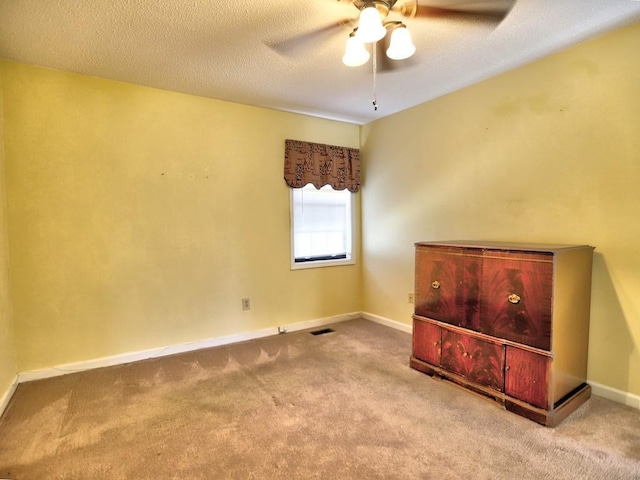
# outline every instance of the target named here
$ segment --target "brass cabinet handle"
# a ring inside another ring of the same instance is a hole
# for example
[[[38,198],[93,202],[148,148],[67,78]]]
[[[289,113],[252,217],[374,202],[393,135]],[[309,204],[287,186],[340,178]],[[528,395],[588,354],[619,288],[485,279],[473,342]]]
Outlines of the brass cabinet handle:
[[[439,289],[440,287],[440,283],[436,280],[437,281],[433,281],[431,285],[433,289]]]
[[[521,298],[521,297],[516,294],[510,294],[508,298],[508,301],[513,304],[517,304],[520,302]]]

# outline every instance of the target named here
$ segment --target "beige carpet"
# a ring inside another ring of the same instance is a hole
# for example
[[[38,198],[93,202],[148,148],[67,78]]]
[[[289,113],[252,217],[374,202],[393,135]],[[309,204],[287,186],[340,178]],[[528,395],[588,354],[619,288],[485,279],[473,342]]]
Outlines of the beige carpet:
[[[69,479],[537,479],[640,479],[640,411],[595,396],[556,428],[550,430],[499,408],[498,404],[408,368],[411,336],[365,320],[356,320],[332,325],[335,332],[316,336],[301,331],[255,341],[65,376],[20,385],[0,422],[0,476],[16,480]]]

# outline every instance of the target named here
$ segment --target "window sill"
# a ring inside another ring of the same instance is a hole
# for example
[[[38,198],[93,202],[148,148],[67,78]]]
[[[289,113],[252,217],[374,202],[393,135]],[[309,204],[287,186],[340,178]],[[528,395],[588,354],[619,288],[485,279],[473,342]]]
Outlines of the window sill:
[[[300,270],[313,268],[317,268],[337,266],[342,266],[355,265],[355,259],[351,259],[329,260],[322,260],[303,262],[297,262],[299,263],[292,262],[291,266],[291,270]]]

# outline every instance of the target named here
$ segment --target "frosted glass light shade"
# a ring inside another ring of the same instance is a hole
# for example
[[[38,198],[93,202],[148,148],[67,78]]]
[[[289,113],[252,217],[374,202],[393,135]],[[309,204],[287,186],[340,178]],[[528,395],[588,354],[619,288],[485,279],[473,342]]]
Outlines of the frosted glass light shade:
[[[416,50],[416,48],[412,41],[410,34],[407,28],[403,26],[395,28],[391,34],[390,45],[386,52],[388,57],[395,60],[402,60],[408,58],[414,54]]]
[[[356,32],[356,36],[361,42],[368,43],[372,43],[376,42],[384,37],[386,33],[386,29],[382,24],[382,20],[379,12],[375,6],[370,6],[363,9],[360,14],[358,28]]]
[[[356,67],[362,65],[368,61],[371,56],[365,47],[364,43],[354,36],[350,36],[346,43],[345,52],[342,60],[345,65],[352,67]]]

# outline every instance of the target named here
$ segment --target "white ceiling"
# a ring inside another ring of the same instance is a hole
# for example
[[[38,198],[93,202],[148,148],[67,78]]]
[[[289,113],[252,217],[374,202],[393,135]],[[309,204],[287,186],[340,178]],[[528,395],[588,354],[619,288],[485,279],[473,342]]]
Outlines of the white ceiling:
[[[371,63],[352,69],[341,64],[345,41],[354,26],[339,25],[345,20],[357,18],[358,10],[346,0],[0,0],[0,58],[111,79],[235,102],[362,124],[410,107],[529,62],[606,31],[640,20],[640,0],[517,0],[500,25],[460,16],[405,19],[418,51],[404,67],[377,75],[377,112],[373,107],[373,79]],[[489,4],[505,0],[418,0],[420,5]],[[398,13],[391,13],[391,19],[401,19]]]

